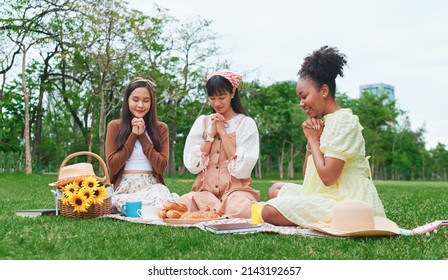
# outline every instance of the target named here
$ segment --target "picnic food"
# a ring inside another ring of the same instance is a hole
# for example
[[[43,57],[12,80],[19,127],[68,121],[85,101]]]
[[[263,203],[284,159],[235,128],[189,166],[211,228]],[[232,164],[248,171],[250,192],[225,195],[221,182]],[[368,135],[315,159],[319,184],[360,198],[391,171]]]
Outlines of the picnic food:
[[[190,219],[219,218],[224,214],[218,211],[212,211],[208,206],[204,209],[199,211],[189,212],[187,207],[185,204],[181,204],[173,202],[167,202],[162,206],[162,210],[159,211],[158,214],[160,218],[181,219]]]
[[[161,218],[165,218],[166,216],[166,212],[168,211],[164,210],[160,210],[159,212],[158,210],[158,216]]]
[[[168,210],[166,213],[166,218],[180,218],[184,212],[182,212],[175,210]]]
[[[222,215],[223,214],[219,212],[207,211],[196,211],[194,212],[187,212],[182,215],[181,218],[220,218]]]
[[[166,211],[170,210],[174,210],[182,212],[184,212],[188,211],[187,205],[174,202],[168,202],[163,205],[162,210],[166,210]]]

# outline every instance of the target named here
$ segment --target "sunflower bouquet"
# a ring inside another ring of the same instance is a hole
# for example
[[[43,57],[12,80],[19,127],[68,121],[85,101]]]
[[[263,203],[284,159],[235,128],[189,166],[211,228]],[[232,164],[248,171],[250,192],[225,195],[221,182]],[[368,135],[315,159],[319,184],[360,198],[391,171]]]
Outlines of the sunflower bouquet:
[[[92,218],[101,216],[111,214],[111,196],[113,193],[113,187],[110,183],[110,179],[107,170],[107,166],[100,156],[90,152],[79,152],[69,155],[62,163],[59,169],[57,182],[49,184],[57,189],[52,191],[55,197],[56,208],[60,208],[61,215],[69,217],[73,217]],[[101,178],[95,175],[93,165],[89,163],[77,163],[70,165],[65,164],[74,157],[84,155],[95,157],[99,162],[105,176]]]
[[[62,193],[61,200],[62,205],[69,205],[73,207],[73,212],[88,212],[89,207],[94,204],[103,204],[108,195],[107,191],[105,186],[99,182],[97,178],[93,176],[86,177],[82,177],[76,179],[70,183],[63,185],[60,189]]]

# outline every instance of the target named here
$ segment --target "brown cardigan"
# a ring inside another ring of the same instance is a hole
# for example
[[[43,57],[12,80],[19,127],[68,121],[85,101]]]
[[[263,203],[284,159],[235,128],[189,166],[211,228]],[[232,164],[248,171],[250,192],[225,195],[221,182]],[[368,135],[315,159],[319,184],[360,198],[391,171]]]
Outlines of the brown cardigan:
[[[169,154],[169,133],[168,126],[162,122],[157,122],[157,128],[161,143],[161,148],[160,152],[156,151],[153,145],[145,134],[138,135],[131,132],[123,147],[119,150],[117,150],[116,143],[116,139],[118,135],[118,130],[121,122],[120,118],[112,121],[108,124],[106,139],[106,155],[109,172],[109,176],[112,184],[114,185],[114,189],[116,189],[120,182],[124,169],[125,164],[132,154],[136,140],[139,139],[143,148],[143,152],[148,159],[153,169],[154,174],[160,183],[165,185],[163,174],[167,167]]]

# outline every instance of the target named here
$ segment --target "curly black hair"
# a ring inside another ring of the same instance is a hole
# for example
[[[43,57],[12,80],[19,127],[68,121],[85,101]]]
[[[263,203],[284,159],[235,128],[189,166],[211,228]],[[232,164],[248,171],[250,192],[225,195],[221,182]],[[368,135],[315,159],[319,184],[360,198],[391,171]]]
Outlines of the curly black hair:
[[[335,98],[336,84],[335,80],[338,75],[343,77],[343,67],[347,64],[346,55],[339,52],[339,50],[335,47],[324,46],[309,55],[305,58],[298,73],[301,79],[309,79],[314,82],[317,88],[320,89],[324,84],[328,85],[331,95]]]

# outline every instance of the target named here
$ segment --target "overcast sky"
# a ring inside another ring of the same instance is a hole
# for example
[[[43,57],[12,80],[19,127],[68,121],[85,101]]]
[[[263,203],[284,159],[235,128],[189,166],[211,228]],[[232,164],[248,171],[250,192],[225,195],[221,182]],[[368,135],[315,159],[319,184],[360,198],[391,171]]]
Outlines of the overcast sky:
[[[398,107],[406,111],[412,123],[412,130],[425,126],[426,131],[425,138],[428,148],[434,148],[438,142],[448,145],[448,91],[446,86],[448,79],[448,1],[440,0],[417,1],[373,0],[354,1],[344,0],[315,0],[311,1],[291,0],[228,0],[224,1],[204,0],[130,0],[131,6],[146,13],[150,12],[154,3],[169,10],[169,14],[179,19],[192,20],[199,17],[213,21],[212,27],[221,37],[219,41],[221,49],[231,61],[232,70],[242,73],[249,73],[248,79],[257,79],[266,84],[287,80],[297,80],[297,74],[304,57],[314,50],[324,45],[334,46],[347,55],[348,64],[343,77],[336,80],[338,91],[345,92],[352,98],[358,98],[360,85],[376,83],[386,83],[394,86]]]

